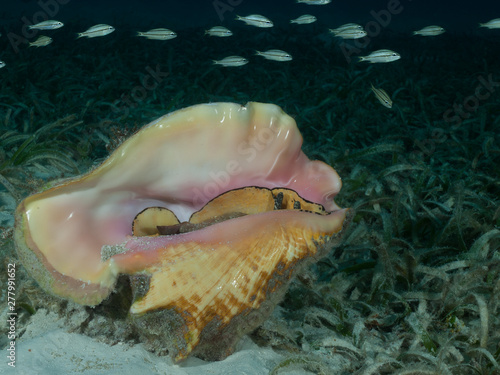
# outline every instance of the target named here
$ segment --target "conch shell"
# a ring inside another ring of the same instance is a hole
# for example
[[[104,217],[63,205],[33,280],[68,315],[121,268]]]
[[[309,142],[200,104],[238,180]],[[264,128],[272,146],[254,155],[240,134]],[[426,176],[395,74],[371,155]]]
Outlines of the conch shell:
[[[325,255],[337,241],[348,212],[334,204],[333,197],[340,191],[341,181],[336,172],[324,162],[309,160],[301,150],[302,138],[293,119],[272,104],[249,103],[245,106],[231,103],[213,103],[193,106],[164,116],[149,124],[122,144],[102,165],[87,174],[61,183],[22,201],[16,212],[15,241],[19,257],[29,272],[46,291],[84,305],[98,305],[114,290],[118,275],[129,275],[135,297],[129,311],[145,339],[159,339],[175,360],[184,359],[192,352],[209,359],[220,359],[230,354],[239,338],[257,327],[268,315],[285,292],[289,281],[305,263]]]

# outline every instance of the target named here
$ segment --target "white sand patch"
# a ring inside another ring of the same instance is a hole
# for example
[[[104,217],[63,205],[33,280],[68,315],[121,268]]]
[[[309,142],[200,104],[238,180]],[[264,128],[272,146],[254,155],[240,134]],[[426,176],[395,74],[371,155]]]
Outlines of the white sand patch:
[[[221,362],[206,362],[196,358],[190,358],[179,365],[173,364],[169,357],[160,357],[145,350],[141,344],[137,345],[119,344],[111,346],[84,335],[65,332],[64,321],[54,313],[41,310],[35,314],[22,337],[16,341],[16,365],[15,369],[7,365],[7,361],[3,359],[0,363],[0,374],[41,375],[64,374],[115,374],[119,375],[154,374],[185,375],[222,374],[236,374],[257,375],[266,374],[285,358],[271,349],[260,348],[247,337],[242,340],[239,346],[239,350]],[[303,370],[294,374],[307,374]]]

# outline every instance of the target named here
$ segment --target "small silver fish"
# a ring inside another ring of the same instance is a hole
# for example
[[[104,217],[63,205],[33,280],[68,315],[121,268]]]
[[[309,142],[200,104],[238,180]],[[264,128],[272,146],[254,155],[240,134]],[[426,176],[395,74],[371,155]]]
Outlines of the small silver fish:
[[[105,24],[99,24],[94,26],[93,26],[81,33],[78,33],[77,39],[83,37],[91,38],[103,36],[107,35],[115,31],[115,30],[112,26]]]
[[[329,29],[329,30],[335,37],[339,37],[343,39],[357,39],[365,37],[367,33],[363,28],[361,25],[355,24],[347,24],[334,29]]]
[[[479,23],[480,27],[485,27],[489,29],[499,29],[500,27],[500,18],[496,18],[498,19],[493,19],[485,23]]]
[[[256,51],[256,55],[264,57],[265,59],[277,61],[290,61],[294,58],[288,53],[284,51],[277,49],[272,49],[264,52]]]
[[[253,14],[254,15],[244,16],[246,17],[237,16],[236,20],[240,20],[244,22],[248,25],[264,28],[268,28],[274,26],[272,21],[271,21],[267,18],[261,15]]]
[[[384,89],[375,88],[372,83],[371,87],[371,91],[372,90],[376,97],[382,105],[388,108],[392,108],[393,103],[391,99]]]
[[[332,1],[330,0],[299,0],[295,1],[298,3],[302,3],[310,5],[323,5],[328,4]]]
[[[2,68],[6,66],[6,63],[2,61],[0,61],[0,68]]]
[[[31,31],[31,29],[44,30],[51,30],[58,29],[64,26],[62,22],[54,20],[47,20],[28,27]]]
[[[290,21],[290,23],[301,24],[309,24],[313,23],[318,19],[313,15],[306,14]]]
[[[163,28],[157,28],[144,32],[137,32],[137,36],[144,37],[147,39],[154,40],[168,40],[173,39],[177,37],[177,34],[173,31],[169,29]]]
[[[342,31],[348,29],[354,29],[363,30],[363,28],[361,25],[354,23],[348,23],[343,25],[342,25],[332,30],[338,31]]]
[[[213,60],[213,63],[217,65],[221,65],[224,67],[235,67],[242,66],[248,63],[247,59],[240,56],[229,56],[221,60]]]
[[[371,53],[367,56],[360,56],[359,59],[360,62],[365,61],[367,61],[371,63],[381,63],[392,62],[400,59],[401,58],[400,54],[397,53],[391,50],[385,49],[380,49],[382,50],[378,50]]]
[[[41,47],[46,46],[52,43],[53,41],[53,39],[47,36],[40,36],[34,41],[35,42],[29,43],[29,47],[35,46],[36,47]]]
[[[233,34],[230,30],[225,27],[221,26],[217,26],[210,28],[211,29],[205,31],[205,35],[221,37],[228,37],[233,35]]]
[[[432,26],[428,26],[421,29],[422,30],[415,31],[414,30],[413,35],[430,36],[436,36],[445,33],[445,29],[439,26],[433,25]]]

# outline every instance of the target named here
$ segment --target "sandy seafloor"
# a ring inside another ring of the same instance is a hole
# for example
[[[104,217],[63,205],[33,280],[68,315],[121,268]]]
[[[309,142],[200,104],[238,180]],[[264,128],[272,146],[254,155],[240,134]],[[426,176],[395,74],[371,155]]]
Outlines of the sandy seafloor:
[[[25,375],[80,374],[110,374],[114,375],[157,374],[187,375],[208,374],[230,374],[261,375],[268,374],[273,367],[277,365],[282,357],[271,349],[258,347],[247,338],[242,345],[241,349],[221,362],[205,362],[195,358],[189,359],[180,365],[174,365],[168,357],[159,357],[145,350],[140,344],[135,346],[121,345],[110,346],[92,339],[86,336],[73,333],[67,333],[63,328],[57,328],[41,333],[33,338],[19,339],[17,349],[17,366],[13,370],[4,360],[0,365],[0,371],[7,374],[12,373]],[[311,373],[302,370],[288,370],[289,374],[304,374]]]
[[[103,343],[84,335],[66,332],[63,325],[56,314],[38,312],[35,319],[31,322],[22,338],[18,340],[16,352],[17,358],[15,368],[10,367],[4,359],[0,363],[0,374],[37,375],[72,374],[85,374],[94,375],[103,374],[118,375],[155,374],[188,375],[209,374],[262,375],[267,374],[284,358],[270,348],[260,348],[247,337],[243,339],[238,350],[223,361],[217,362],[207,362],[194,358],[190,358],[179,365],[173,364],[169,357],[160,357],[153,354],[144,349],[141,344],[131,346],[126,344],[118,344],[113,346]],[[301,370],[288,370],[288,374],[306,374],[311,373]]]

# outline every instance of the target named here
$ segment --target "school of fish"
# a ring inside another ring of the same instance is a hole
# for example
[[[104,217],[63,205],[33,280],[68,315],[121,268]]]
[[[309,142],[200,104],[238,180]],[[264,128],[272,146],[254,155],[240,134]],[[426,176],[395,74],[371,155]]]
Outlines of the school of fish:
[[[361,25],[354,23],[348,23],[329,30],[333,37],[341,39],[359,39],[368,36],[367,31]],[[400,54],[389,49],[381,49],[372,52],[366,56],[357,57],[357,62],[382,63],[388,63],[396,61],[402,58]],[[175,32],[166,28],[157,28],[147,31],[138,31],[136,36],[151,40],[167,41],[178,37]],[[78,34],[75,39],[103,37],[114,32],[116,28],[107,24],[97,24]],[[252,14],[247,16],[236,16],[236,20],[244,22],[246,25],[261,28],[269,28],[274,27],[274,23],[267,17],[257,14]],[[279,49],[271,49],[266,51],[255,51],[255,55],[271,61],[286,62],[293,60],[292,54]],[[225,67],[240,67],[249,63],[249,59],[238,55],[232,55],[219,59],[212,59],[213,64]],[[446,32],[443,27],[436,25],[431,25],[412,32],[413,36],[431,37],[438,36]],[[56,20],[47,20],[27,27],[31,30],[49,31],[58,29],[64,26],[64,23]],[[371,85],[371,89],[375,96],[384,107],[392,108],[392,101],[389,95],[382,89]],[[233,35],[232,31],[223,26],[215,26],[205,31],[205,36],[216,37],[229,37]],[[318,21],[314,15],[304,14],[290,21],[290,24],[305,25]],[[54,41],[50,36],[40,35],[37,39],[29,43],[28,47],[44,47],[49,45]],[[484,23],[480,23],[478,27],[490,29],[500,29],[500,17]],[[332,0],[296,0],[296,2],[311,5],[328,5]],[[0,69],[7,66],[6,62],[0,60]]]

